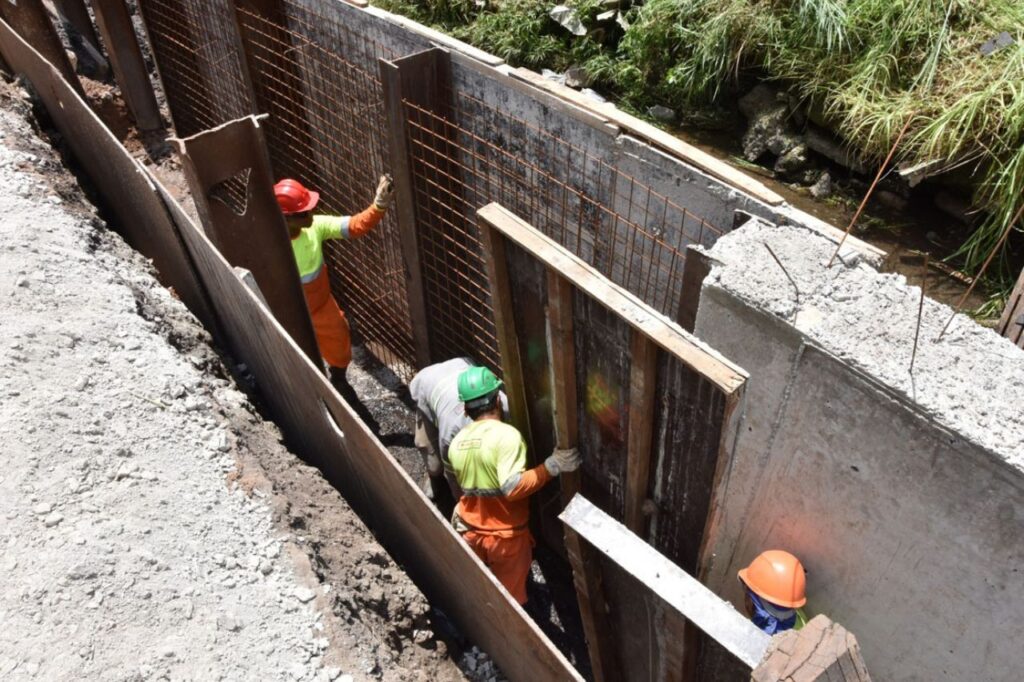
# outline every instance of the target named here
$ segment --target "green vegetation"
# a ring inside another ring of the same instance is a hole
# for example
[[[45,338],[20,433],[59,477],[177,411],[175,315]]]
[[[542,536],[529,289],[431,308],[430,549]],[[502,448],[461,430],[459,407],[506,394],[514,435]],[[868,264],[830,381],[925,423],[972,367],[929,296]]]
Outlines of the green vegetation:
[[[598,89],[637,110],[657,103],[687,112],[727,105],[756,80],[774,81],[799,97],[814,117],[824,120],[864,157],[881,162],[908,119],[911,124],[896,159],[908,163],[965,164],[976,172],[974,204],[988,217],[956,255],[968,272],[977,269],[996,243],[1004,227],[1024,201],[1024,0],[648,0],[623,12],[624,23],[595,23],[602,4],[589,0],[568,3],[592,32],[576,38],[547,16],[554,1],[510,0],[479,6],[472,0],[381,0],[383,7],[416,18],[521,66],[562,70],[575,64],[583,67]],[[985,57],[978,48],[1001,31],[1008,31],[1016,42]],[[998,288],[1008,288],[1009,270],[1004,260]]]

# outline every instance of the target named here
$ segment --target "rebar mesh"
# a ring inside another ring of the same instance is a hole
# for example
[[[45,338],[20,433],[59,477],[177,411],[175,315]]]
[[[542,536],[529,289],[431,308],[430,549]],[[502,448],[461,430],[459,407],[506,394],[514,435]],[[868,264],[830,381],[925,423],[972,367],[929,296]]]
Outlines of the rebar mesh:
[[[501,364],[475,214],[486,203],[499,202],[659,311],[674,317],[680,299],[685,248],[688,243],[711,244],[723,231],[617,168],[614,151],[591,152],[456,87],[444,93],[441,113],[404,100],[402,107],[410,159],[425,299],[434,360],[466,354],[500,368]],[[272,15],[250,9],[250,0],[216,4],[211,0],[149,0],[145,13],[176,123],[188,130],[208,127],[253,110],[270,114],[266,127],[271,162],[278,177],[295,177],[321,191],[323,212],[352,214],[369,204],[376,178],[390,166],[387,125],[377,61],[404,56],[345,26],[341,9],[315,0],[281,0]],[[361,240],[328,245],[332,287],[356,328],[378,356],[407,379],[416,359],[398,226],[391,214],[377,230]],[[223,45],[224,35],[234,35],[244,48],[245,62],[225,57],[221,48],[203,47],[202,40]]]
[[[433,339],[452,355],[467,351],[496,365],[498,356],[488,293],[480,278],[485,271],[481,256],[475,210],[493,201],[501,204],[661,312],[674,316],[680,300],[686,244],[711,244],[722,231],[621,171],[609,162],[464,93],[451,93],[455,106],[447,117],[404,100],[413,176],[429,318],[445,321],[432,328]]]

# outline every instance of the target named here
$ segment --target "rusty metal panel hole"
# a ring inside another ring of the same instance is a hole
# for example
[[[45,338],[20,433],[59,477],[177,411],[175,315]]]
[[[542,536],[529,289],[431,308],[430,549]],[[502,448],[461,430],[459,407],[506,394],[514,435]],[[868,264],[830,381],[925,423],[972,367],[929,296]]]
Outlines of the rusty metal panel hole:
[[[248,186],[252,168],[246,168],[227,179],[213,186],[208,192],[208,199],[218,201],[224,205],[236,215],[240,217],[246,214],[248,199]]]

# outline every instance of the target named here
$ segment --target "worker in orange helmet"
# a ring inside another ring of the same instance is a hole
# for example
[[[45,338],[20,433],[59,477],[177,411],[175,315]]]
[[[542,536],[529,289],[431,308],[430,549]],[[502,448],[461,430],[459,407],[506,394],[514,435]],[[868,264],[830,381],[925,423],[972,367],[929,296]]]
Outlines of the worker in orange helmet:
[[[313,213],[319,201],[319,193],[308,189],[295,179],[283,179],[274,185],[274,194],[284,216],[320,351],[326,363],[330,366],[332,383],[354,396],[345,379],[345,371],[351,360],[351,343],[348,323],[331,292],[323,252],[323,241],[331,239],[355,239],[369,233],[382,219],[393,198],[393,184],[389,175],[380,178],[373,203],[363,211],[352,216],[334,216]]]
[[[738,571],[738,577],[745,590],[744,606],[747,614],[755,625],[767,634],[772,635],[792,629],[798,630],[804,626],[807,620],[802,608],[806,603],[806,573],[799,559],[790,553],[782,550],[769,550],[763,552],[754,559],[749,566]]]

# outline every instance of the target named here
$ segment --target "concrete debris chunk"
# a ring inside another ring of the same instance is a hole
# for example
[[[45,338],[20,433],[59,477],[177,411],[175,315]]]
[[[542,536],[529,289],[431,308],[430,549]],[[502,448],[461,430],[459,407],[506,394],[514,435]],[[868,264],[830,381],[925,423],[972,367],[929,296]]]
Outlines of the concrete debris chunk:
[[[587,29],[579,18],[577,10],[568,7],[564,5],[557,5],[549,10],[549,16],[555,21],[575,36],[585,36],[587,33]]]

